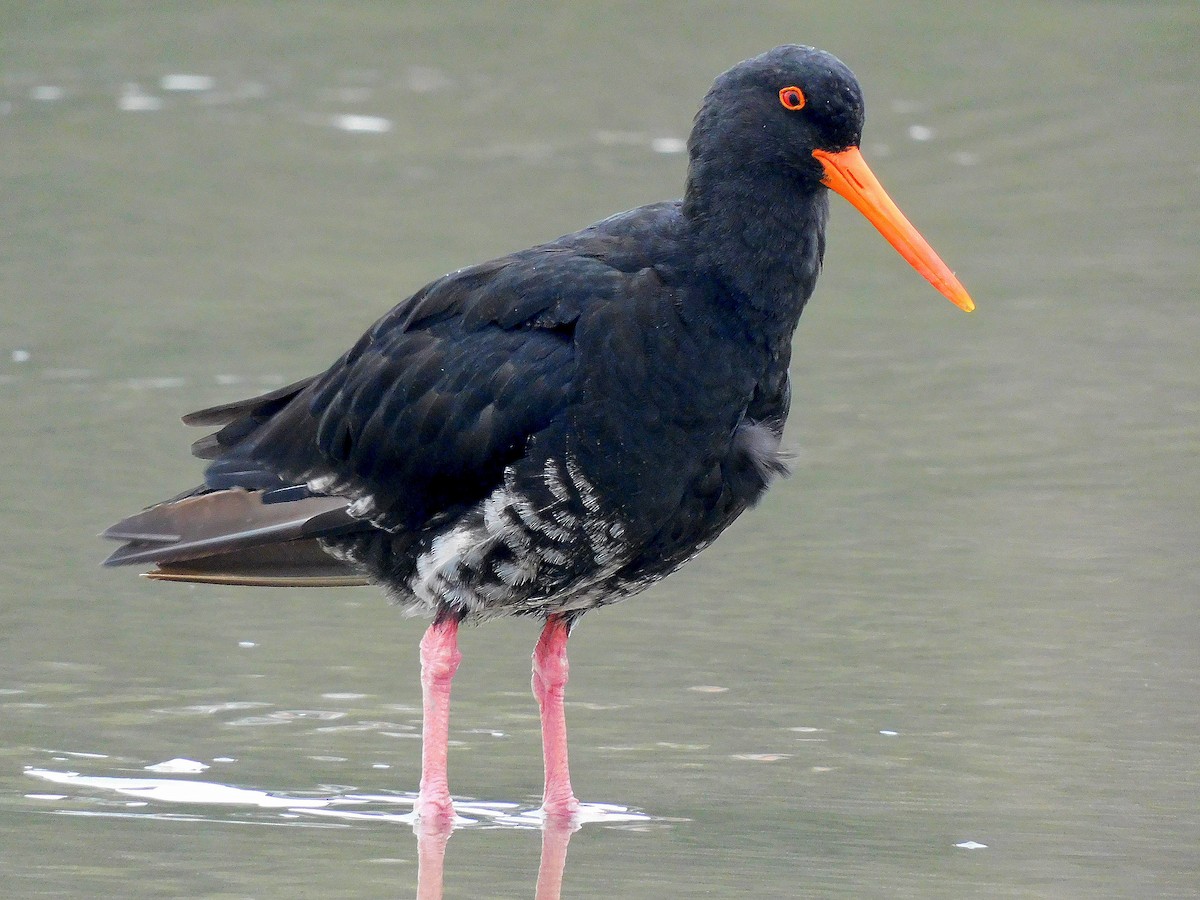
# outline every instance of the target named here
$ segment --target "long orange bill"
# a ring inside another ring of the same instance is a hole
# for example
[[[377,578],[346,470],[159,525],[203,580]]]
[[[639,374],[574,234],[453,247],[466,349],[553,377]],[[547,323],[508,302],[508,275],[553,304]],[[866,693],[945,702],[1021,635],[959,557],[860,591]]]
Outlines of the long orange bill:
[[[890,198],[863,158],[859,149],[853,146],[839,152],[815,149],[812,154],[823,166],[826,175],[821,182],[844,197],[860,211],[913,267],[953,303],[968,313],[975,309],[974,304],[964,287]]]

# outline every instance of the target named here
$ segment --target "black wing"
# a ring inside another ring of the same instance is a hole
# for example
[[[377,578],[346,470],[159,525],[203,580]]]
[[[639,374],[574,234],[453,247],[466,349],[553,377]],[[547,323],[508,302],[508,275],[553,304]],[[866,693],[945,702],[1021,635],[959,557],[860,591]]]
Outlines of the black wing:
[[[348,353],[322,375],[254,400],[193,414],[190,422],[228,422],[222,430],[196,444],[199,455],[216,457],[205,476],[209,489],[306,483],[317,493],[341,495],[355,501],[351,511],[388,530],[417,529],[475,504],[501,483],[504,469],[523,455],[528,441],[560,416],[573,390],[576,370],[575,324],[588,304],[620,301],[630,276],[598,249],[610,249],[611,240],[583,242],[575,235],[572,243],[548,245],[453,273],[432,283],[375,324]]]
[[[659,204],[616,217],[559,241],[449,274],[431,283],[383,317],[328,371],[261,396],[195,412],[185,417],[187,424],[223,427],[193,444],[195,455],[211,460],[203,487],[114,525],[105,536],[129,542],[110,557],[109,564],[155,562],[163,566],[207,557],[234,582],[267,583],[265,572],[274,568],[302,584],[313,572],[310,553],[298,544],[375,526],[392,532],[419,531],[445,524],[500,486],[505,468],[522,457],[531,441],[558,422],[577,388],[576,323],[598,304],[626,302],[652,261],[643,235],[655,220],[675,215],[675,204]],[[290,568],[257,551],[290,541],[304,553],[289,553]]]

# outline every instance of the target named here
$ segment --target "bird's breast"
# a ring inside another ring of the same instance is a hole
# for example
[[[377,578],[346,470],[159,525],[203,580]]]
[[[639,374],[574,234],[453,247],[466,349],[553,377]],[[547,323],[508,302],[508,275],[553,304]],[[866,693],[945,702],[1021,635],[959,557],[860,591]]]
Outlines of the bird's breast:
[[[572,455],[553,454],[536,460],[528,458],[506,469],[503,484],[451,526],[433,538],[417,558],[407,584],[408,594],[423,607],[454,606],[470,617],[481,618],[499,614],[540,614],[571,609],[591,588],[609,581],[628,561],[632,551],[625,524],[609,510]]]

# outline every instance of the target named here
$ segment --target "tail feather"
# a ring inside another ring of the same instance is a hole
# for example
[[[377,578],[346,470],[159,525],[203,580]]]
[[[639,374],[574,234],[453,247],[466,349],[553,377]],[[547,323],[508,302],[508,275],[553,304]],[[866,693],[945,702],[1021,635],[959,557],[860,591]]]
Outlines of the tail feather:
[[[255,579],[254,583],[331,583],[366,583],[359,575],[321,549],[315,538],[336,536],[362,528],[364,524],[348,514],[346,498],[310,495],[282,502],[272,502],[271,492],[234,488],[187,496],[153,506],[110,527],[101,536],[124,542],[105,562],[105,566],[155,564],[160,568],[150,576],[175,580]],[[253,583],[243,580],[224,583]]]
[[[157,569],[145,574],[150,579],[230,585],[283,587],[325,587],[369,584],[368,579],[356,572],[345,563],[327,554],[313,538],[255,547],[176,563],[160,563]]]
[[[249,455],[237,453],[258,430],[292,402],[316,379],[310,377],[256,397],[203,409],[184,416],[185,424],[219,429],[193,444],[194,455],[215,461],[206,472],[206,485],[151,507],[108,528],[101,537],[123,543],[103,563],[107,566],[139,565],[156,567],[145,574],[153,579],[230,584],[324,586],[368,583],[366,578],[350,564],[326,552],[319,538],[335,538],[371,527],[350,515],[347,498],[314,494],[303,484],[294,484]]]

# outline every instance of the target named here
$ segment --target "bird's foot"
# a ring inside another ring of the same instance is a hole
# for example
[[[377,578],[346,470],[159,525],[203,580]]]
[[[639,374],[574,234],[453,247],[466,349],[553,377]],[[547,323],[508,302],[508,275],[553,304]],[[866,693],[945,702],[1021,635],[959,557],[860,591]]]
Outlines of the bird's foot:
[[[452,800],[448,792],[428,792],[423,791],[419,794],[415,807],[415,811],[419,820],[423,823],[453,822],[455,818],[455,812]]]
[[[545,797],[541,809],[546,819],[571,819],[579,814],[581,804],[568,789],[565,795],[561,794]]]

